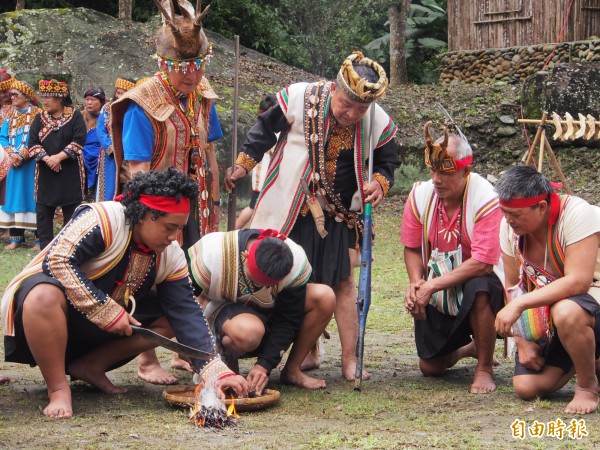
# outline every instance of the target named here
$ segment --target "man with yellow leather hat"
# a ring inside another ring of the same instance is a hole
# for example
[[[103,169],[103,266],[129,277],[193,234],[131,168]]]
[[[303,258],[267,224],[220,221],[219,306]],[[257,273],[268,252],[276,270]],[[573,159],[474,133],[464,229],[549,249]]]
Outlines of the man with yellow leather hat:
[[[240,150],[236,166],[226,172],[225,186],[231,189],[235,180],[247,174],[262,158],[265,152],[276,144],[262,191],[258,199],[250,226],[254,228],[272,228],[288,235],[305,250],[313,269],[311,281],[331,286],[336,294],[335,316],[342,346],[342,371],[345,378],[354,380],[356,361],[355,349],[358,334],[356,300],[357,295],[352,273],[359,263],[359,248],[363,226],[361,212],[368,201],[377,206],[392,185],[395,168],[399,166],[395,140],[396,125],[375,101],[385,93],[388,81],[383,67],[355,51],[343,62],[336,81],[292,84],[278,93],[278,105],[259,116]],[[368,185],[366,156],[369,152],[370,132],[374,133],[375,141],[372,184]],[[318,359],[306,360],[304,368],[319,366]],[[274,136],[281,131],[279,139]]]

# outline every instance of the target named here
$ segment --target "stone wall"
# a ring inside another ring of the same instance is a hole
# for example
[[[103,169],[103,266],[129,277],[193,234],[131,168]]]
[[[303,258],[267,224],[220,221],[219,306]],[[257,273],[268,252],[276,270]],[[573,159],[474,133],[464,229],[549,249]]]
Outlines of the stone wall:
[[[552,51],[555,44],[546,44],[542,45],[498,49],[476,50],[465,50],[450,52],[443,57],[441,64],[440,83],[445,85],[461,82],[480,84],[487,84],[499,82],[511,83],[522,82],[529,76],[541,70],[547,57]],[[600,38],[592,40],[562,43],[558,45],[546,69],[552,69],[556,63],[600,61]]]

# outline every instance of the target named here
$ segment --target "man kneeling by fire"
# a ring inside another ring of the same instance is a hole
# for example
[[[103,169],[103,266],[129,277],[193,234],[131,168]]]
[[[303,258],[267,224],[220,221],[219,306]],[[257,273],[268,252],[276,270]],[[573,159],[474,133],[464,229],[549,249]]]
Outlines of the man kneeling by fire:
[[[331,319],[335,306],[335,294],[331,288],[323,284],[307,283],[312,270],[304,250],[290,239],[274,230],[243,229],[229,232],[208,233],[189,249],[190,270],[200,294],[205,316],[214,334],[217,344],[230,368],[239,374],[238,358],[258,357],[256,363],[249,372],[247,378],[251,394],[261,395],[267,384],[270,371],[278,365],[288,347],[294,342],[285,366],[281,372],[280,381],[309,389],[326,388],[325,380],[310,377],[301,371],[301,364]]]
[[[122,393],[127,390],[113,385],[106,375],[106,371],[122,365],[140,353],[156,346],[139,334],[132,334],[131,325],[146,327],[167,337],[175,335],[180,343],[211,354],[215,349],[214,341],[189,282],[188,270],[184,253],[176,241],[177,235],[187,222],[191,203],[198,195],[197,183],[173,168],[162,172],[139,173],[125,186],[121,200],[79,206],[64,230],[8,285],[2,300],[2,318],[5,337],[5,361],[38,365],[47,384],[49,403],[44,410],[45,415],[57,418],[70,418],[73,413],[70,386],[65,375],[85,381],[107,394]],[[221,389],[232,388],[241,396],[248,395],[248,384],[245,379],[231,372],[217,354],[210,362],[192,359],[192,366],[206,384],[213,384]],[[128,305],[137,304],[134,314],[127,313]]]

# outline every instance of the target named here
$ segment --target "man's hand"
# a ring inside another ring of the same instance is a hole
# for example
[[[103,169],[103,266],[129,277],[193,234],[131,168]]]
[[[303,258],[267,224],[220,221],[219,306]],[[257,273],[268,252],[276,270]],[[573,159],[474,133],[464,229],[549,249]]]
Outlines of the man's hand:
[[[215,386],[218,390],[219,395],[222,400],[227,399],[224,391],[228,389],[232,389],[236,393],[238,397],[247,397],[249,392],[249,388],[248,383],[244,377],[238,375],[234,375],[221,379],[216,382]]]
[[[511,330],[512,326],[519,318],[522,313],[517,301],[513,300],[500,310],[496,316],[495,323],[495,328],[498,334],[504,337],[512,336],[512,332]]]
[[[410,283],[406,291],[405,300],[405,310],[416,318],[420,318],[415,316],[415,306],[417,298],[417,294],[419,287],[425,283],[425,280],[421,279],[414,283]]]
[[[268,382],[268,374],[266,369],[260,365],[256,364],[250,371],[247,376],[247,380],[251,390],[255,390],[257,396],[261,395]]]
[[[242,167],[236,164],[235,169],[230,167],[226,169],[225,174],[224,186],[229,193],[235,186],[235,181],[245,176],[247,171]]]
[[[531,370],[540,371],[545,364],[544,358],[541,353],[541,349],[539,345],[533,342],[520,338],[516,338],[515,340],[517,344],[519,361],[521,365]]]
[[[412,313],[413,317],[420,320],[425,318],[426,311],[426,307],[431,299],[432,296],[436,291],[433,286],[433,280],[428,280],[420,284],[416,293],[416,298],[414,304],[414,308]]]
[[[381,186],[377,180],[373,180],[369,186],[363,191],[366,197],[365,200],[367,203],[371,202],[374,208],[380,203],[384,196],[383,190]]]
[[[139,326],[143,325],[130,315],[127,313],[120,317],[120,318],[114,325],[107,330],[108,332],[122,336],[132,336],[132,330],[130,326],[131,325]]]

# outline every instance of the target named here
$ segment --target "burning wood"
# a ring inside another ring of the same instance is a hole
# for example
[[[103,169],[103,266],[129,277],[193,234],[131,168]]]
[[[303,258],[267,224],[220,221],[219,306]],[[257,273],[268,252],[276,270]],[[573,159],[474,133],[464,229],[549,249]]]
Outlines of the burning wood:
[[[206,386],[199,384],[195,390],[196,398],[195,405],[190,410],[190,420],[195,423],[198,427],[204,427],[220,429],[230,426],[236,426],[239,417],[236,412],[232,394],[231,399],[233,400],[227,409],[225,405],[220,399],[216,389],[212,386]]]

